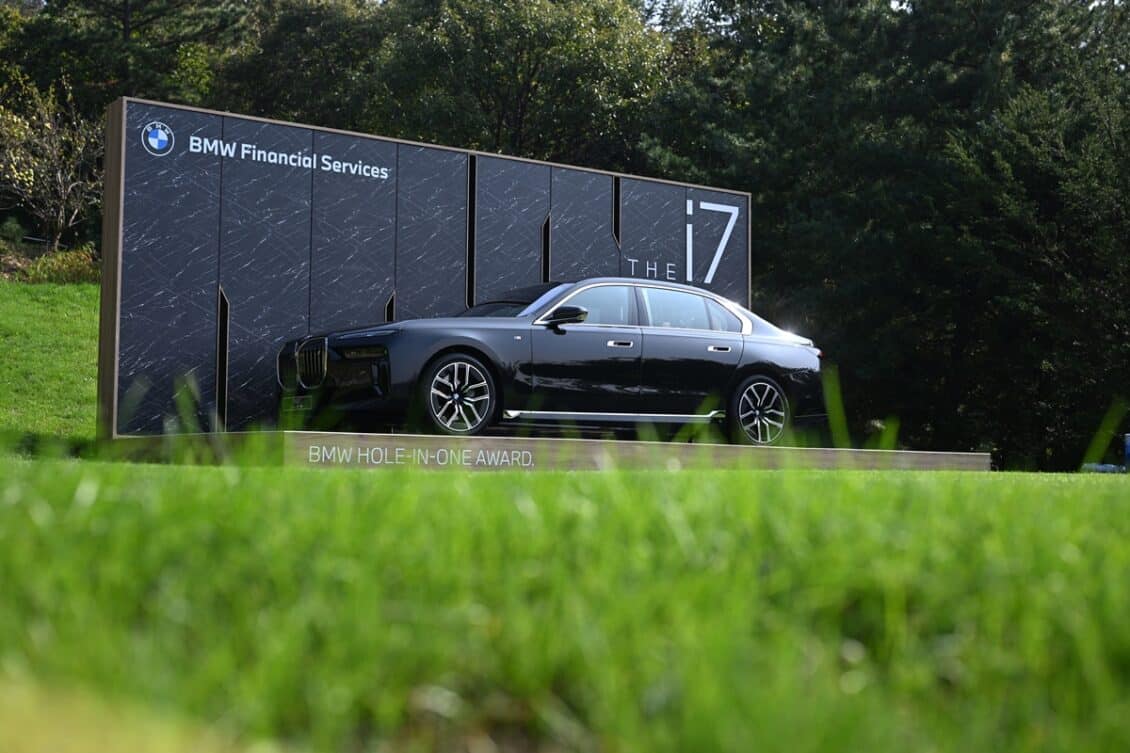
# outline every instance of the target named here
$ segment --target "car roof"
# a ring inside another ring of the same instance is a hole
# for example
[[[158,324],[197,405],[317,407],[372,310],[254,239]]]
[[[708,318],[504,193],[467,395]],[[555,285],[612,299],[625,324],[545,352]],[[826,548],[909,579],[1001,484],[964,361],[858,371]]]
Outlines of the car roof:
[[[495,302],[532,302],[547,292],[561,285],[586,285],[600,283],[636,285],[656,285],[685,290],[689,292],[707,293],[715,296],[719,294],[703,288],[672,281],[635,277],[603,276],[569,280],[558,280],[514,289],[493,297],[482,303]]]
[[[715,296],[719,294],[703,288],[673,281],[652,278],[609,276],[586,278],[574,281],[578,284],[609,283],[636,285],[656,285],[685,290],[689,292],[705,292]]]

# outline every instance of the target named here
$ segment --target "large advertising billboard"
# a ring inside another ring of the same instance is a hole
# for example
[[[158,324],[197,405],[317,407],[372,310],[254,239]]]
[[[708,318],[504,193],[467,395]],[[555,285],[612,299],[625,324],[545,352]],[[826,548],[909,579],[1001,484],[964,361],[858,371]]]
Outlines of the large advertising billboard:
[[[745,304],[750,293],[749,194],[126,98],[116,102],[108,112],[103,247],[104,262],[99,367],[99,434],[105,438],[194,430],[242,430],[272,423],[277,412],[276,354],[282,342],[307,334],[405,319],[448,315],[508,290],[540,282],[608,275],[643,277],[695,284]]]

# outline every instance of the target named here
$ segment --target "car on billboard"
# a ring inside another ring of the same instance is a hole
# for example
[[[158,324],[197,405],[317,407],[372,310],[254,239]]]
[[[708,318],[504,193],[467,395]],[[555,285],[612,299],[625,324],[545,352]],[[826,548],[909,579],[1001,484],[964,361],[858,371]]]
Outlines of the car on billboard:
[[[294,339],[284,344],[276,359],[282,409],[343,420],[354,427],[422,422],[424,429],[448,435],[478,435],[495,425],[556,423],[582,427],[715,423],[723,427],[732,441],[765,446],[781,442],[795,423],[821,420],[824,412],[820,379],[821,353],[811,340],[782,330],[726,298],[688,285],[636,278],[596,278],[568,283],[547,283],[512,291],[452,317],[408,320]]]

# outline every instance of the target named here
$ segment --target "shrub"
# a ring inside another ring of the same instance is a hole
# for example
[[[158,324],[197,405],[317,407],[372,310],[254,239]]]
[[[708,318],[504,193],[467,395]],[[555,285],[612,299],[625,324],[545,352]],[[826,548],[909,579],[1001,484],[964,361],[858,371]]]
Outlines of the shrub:
[[[100,281],[100,264],[95,255],[93,244],[86,244],[71,250],[47,254],[35,260],[23,273],[24,281],[32,283],[96,283]]]
[[[20,244],[25,234],[25,229],[15,217],[9,217],[0,224],[0,242],[5,242],[10,246],[14,248]]]

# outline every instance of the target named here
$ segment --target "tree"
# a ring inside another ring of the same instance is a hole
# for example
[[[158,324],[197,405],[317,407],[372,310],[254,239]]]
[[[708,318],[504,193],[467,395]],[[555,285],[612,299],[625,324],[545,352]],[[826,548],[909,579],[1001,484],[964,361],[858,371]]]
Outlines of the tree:
[[[640,118],[662,82],[662,65],[666,43],[662,34],[643,23],[643,11],[634,0],[391,0],[378,5],[345,0],[318,3],[284,0],[254,15],[255,34],[223,69],[225,106],[262,115],[531,157],[612,167],[640,165],[636,144]]]
[[[25,16],[19,9],[5,4],[0,6],[0,85],[6,84],[19,73],[19,68],[11,61],[13,41],[20,36],[21,28],[25,22]]]
[[[85,114],[100,115],[110,100],[123,95],[176,100],[203,105],[211,92],[212,77],[221,57],[238,43],[248,5],[234,0],[55,0],[29,18],[11,52],[27,75],[43,88],[67,75],[75,85],[75,100]]]
[[[821,3],[804,0],[713,0],[682,35],[700,34],[709,48],[661,98],[646,139],[652,164],[753,193],[754,300],[761,312],[818,338],[829,359],[838,361],[855,434],[891,415],[901,419],[904,443],[916,448],[989,449],[1008,467],[1070,468],[1078,463],[1103,413],[1120,391],[1129,365],[1125,335],[1130,239],[1124,206],[1127,184],[1128,41],[1125,3],[1076,0],[1046,3],[999,0]]]
[[[100,200],[101,182],[102,129],[100,124],[86,119],[78,113],[68,81],[41,91],[24,77],[0,90],[4,104],[0,108],[0,194],[11,197],[38,220],[47,238],[49,251],[57,250],[64,234],[82,220],[85,211]]]
[[[544,159],[576,162],[610,168],[625,167],[633,161],[640,117],[661,81],[665,41],[659,32],[644,25],[639,8],[627,0],[391,0],[381,10],[388,29],[379,51],[379,74],[386,89],[369,115],[374,130],[389,134]]]
[[[312,123],[329,127],[358,130],[367,126],[367,116],[384,90],[375,52],[384,40],[386,25],[378,8],[350,1],[312,3],[301,0],[286,0],[260,9],[251,24],[255,29],[241,49],[226,62],[220,73],[223,82],[215,96],[222,108],[278,119]]]

